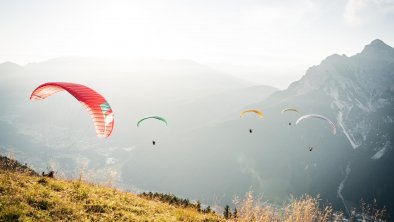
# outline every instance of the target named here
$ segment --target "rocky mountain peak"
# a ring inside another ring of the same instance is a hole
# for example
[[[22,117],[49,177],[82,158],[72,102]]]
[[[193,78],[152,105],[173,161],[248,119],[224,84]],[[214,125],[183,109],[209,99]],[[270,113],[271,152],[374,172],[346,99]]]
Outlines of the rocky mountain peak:
[[[370,44],[366,45],[360,55],[367,57],[373,57],[390,58],[394,58],[394,48],[393,48],[382,41],[383,40],[378,39],[374,39]]]

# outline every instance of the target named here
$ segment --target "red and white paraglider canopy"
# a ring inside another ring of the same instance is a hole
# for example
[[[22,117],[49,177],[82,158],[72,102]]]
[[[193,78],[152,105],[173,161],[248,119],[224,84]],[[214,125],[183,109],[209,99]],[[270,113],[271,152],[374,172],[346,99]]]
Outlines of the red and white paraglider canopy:
[[[32,93],[29,100],[42,100],[58,92],[62,91],[66,91],[76,98],[79,102],[83,104],[89,113],[92,119],[96,129],[97,136],[102,137],[106,137],[110,136],[113,128],[114,122],[114,116],[112,110],[110,106],[103,96],[98,93],[92,89],[83,85],[78,84],[74,83],[60,82],[48,82],[50,83],[45,83],[37,87]]]

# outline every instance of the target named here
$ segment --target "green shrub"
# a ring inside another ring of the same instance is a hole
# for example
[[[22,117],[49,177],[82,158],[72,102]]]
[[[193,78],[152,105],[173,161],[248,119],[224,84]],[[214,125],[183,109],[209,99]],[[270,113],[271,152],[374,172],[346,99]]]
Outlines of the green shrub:
[[[36,208],[40,209],[41,210],[49,210],[51,208],[52,204],[46,200],[37,200],[30,198],[28,200],[28,204],[33,207]]]
[[[91,213],[105,213],[105,207],[103,205],[97,204],[88,204],[90,205],[85,205],[84,207],[86,212]]]
[[[40,178],[38,181],[39,184],[43,185],[47,185],[48,183],[47,179],[45,178]]]
[[[50,186],[52,190],[53,190],[58,192],[63,190],[65,189],[61,186],[56,184],[51,184],[51,186]]]
[[[0,221],[9,222],[11,222],[18,221],[21,216],[23,215],[23,211],[15,207],[13,207],[5,209],[0,212]]]

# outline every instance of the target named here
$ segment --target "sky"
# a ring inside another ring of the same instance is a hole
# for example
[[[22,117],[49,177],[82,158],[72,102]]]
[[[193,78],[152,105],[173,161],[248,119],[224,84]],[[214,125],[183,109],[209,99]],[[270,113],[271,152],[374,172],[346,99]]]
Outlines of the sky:
[[[94,1],[74,0],[14,0],[10,1],[0,0],[0,62],[12,61],[22,65],[33,62],[38,62],[61,56],[90,56],[119,59],[124,59],[138,57],[172,59],[187,59],[259,84],[264,84],[284,88],[290,83],[300,78],[310,66],[316,65],[327,56],[336,53],[350,56],[361,51],[365,45],[378,38],[394,47],[394,0],[293,0],[274,1],[262,0],[165,0]]]

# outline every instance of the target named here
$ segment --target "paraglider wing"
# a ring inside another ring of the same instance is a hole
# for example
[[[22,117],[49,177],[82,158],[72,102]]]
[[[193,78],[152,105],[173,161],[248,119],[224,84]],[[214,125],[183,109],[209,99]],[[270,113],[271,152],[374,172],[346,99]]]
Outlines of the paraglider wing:
[[[151,118],[159,120],[163,122],[167,125],[168,125],[167,121],[162,117],[158,116],[148,116],[150,117],[146,117],[142,119],[137,122],[137,126],[138,128],[140,124],[144,121],[148,119],[153,119]]]
[[[240,117],[243,117],[245,113],[249,113],[250,112],[254,113],[260,117],[261,118],[263,118],[263,115],[260,111],[256,110],[244,110],[246,111],[242,111],[240,114]]]
[[[336,134],[336,127],[334,123],[332,121],[325,117],[321,115],[315,114],[309,114],[307,115],[302,116],[296,121],[296,125],[297,124],[302,121],[309,118],[317,118],[322,119],[328,122],[331,127],[333,134]]]
[[[286,108],[281,111],[282,114],[288,111],[291,111],[299,113],[299,110],[298,110],[294,108]]]
[[[92,119],[95,126],[97,136],[102,137],[106,137],[110,136],[113,128],[114,122],[114,116],[111,108],[107,101],[98,93],[92,89],[83,85],[73,83],[61,82],[48,82],[50,83],[45,83],[37,87],[32,93],[29,100],[42,100],[58,92],[62,91],[66,91],[76,98],[79,102],[83,104],[89,113]]]

